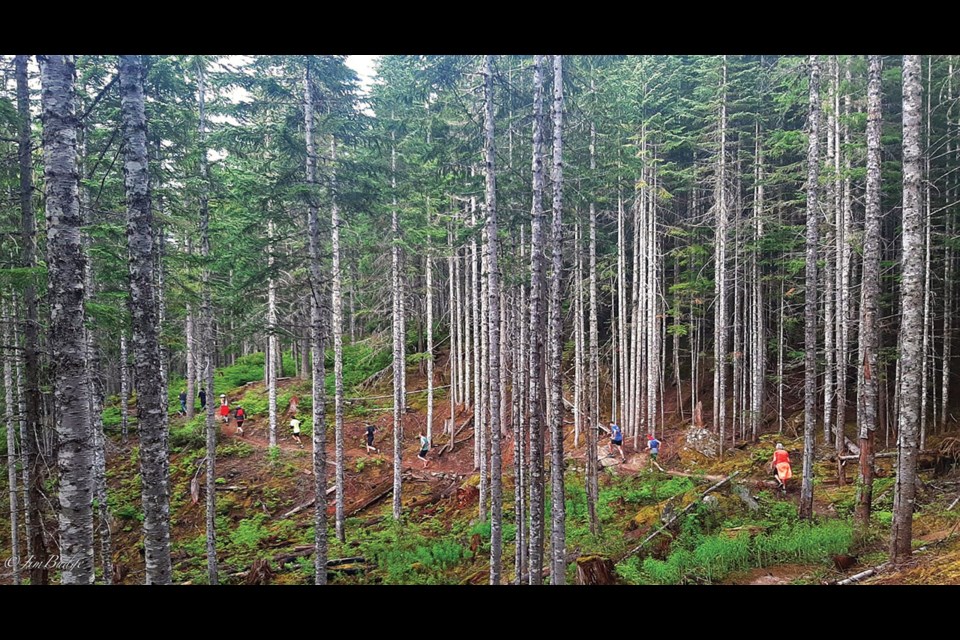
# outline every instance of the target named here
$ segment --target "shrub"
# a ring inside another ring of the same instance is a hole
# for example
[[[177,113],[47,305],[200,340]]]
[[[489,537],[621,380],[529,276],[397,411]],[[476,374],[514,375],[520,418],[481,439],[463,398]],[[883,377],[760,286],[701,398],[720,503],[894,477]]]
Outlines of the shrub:
[[[250,518],[241,520],[233,531],[229,535],[229,540],[232,545],[250,550],[256,549],[262,540],[270,536],[268,530],[262,525],[266,518],[266,514],[259,513]]]
[[[114,515],[119,519],[136,520],[143,523],[144,517],[143,512],[136,506],[132,504],[125,504],[118,507],[114,510]]]
[[[206,446],[206,433],[205,416],[197,415],[192,420],[178,425],[171,423],[170,436],[169,443],[171,447],[188,450],[200,449]],[[218,440],[220,437],[220,424],[216,423]]]

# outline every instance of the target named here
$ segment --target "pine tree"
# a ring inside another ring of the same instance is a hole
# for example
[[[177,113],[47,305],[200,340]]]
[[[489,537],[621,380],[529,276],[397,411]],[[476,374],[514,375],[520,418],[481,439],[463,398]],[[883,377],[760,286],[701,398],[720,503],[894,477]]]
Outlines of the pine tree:
[[[921,106],[920,55],[905,55],[903,59],[903,209],[900,350],[900,372],[897,450],[898,454],[890,548],[890,561],[899,564],[909,559],[912,553],[912,522],[914,510],[921,393],[920,383],[922,318],[923,220],[920,197],[920,132]]]
[[[86,344],[84,326],[84,277],[85,261],[80,230],[82,222],[78,194],[77,137],[75,83],[75,60],[73,56],[39,56],[41,75],[45,191],[46,201],[48,266],[50,289],[50,350],[55,369],[54,388],[57,415],[59,490],[60,561],[63,567],[61,580],[65,584],[91,584],[94,578],[92,501],[93,497],[93,443],[91,429],[89,381],[86,370]]]

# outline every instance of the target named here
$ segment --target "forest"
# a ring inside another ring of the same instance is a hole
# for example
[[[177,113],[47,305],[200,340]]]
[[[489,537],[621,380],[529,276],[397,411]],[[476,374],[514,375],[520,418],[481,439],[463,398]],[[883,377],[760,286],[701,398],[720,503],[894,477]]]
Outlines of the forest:
[[[0,425],[0,584],[622,584],[960,584],[960,372],[957,311],[960,231],[960,57],[949,55],[375,55],[369,71],[345,55],[87,55],[0,55]]]

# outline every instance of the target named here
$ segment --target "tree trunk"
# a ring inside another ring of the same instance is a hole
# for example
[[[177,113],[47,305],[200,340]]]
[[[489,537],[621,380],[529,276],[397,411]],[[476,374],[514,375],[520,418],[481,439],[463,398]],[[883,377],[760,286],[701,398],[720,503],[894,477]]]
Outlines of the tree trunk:
[[[528,360],[529,326],[528,319],[528,300],[526,288],[521,280],[517,286],[519,293],[519,306],[515,309],[516,323],[520,326],[515,361],[515,368],[518,372],[514,379],[520,383],[512,387],[512,393],[519,399],[514,403],[517,408],[515,442],[515,521],[517,525],[515,556],[515,584],[522,584],[527,578],[529,551],[529,512],[527,498],[530,494],[529,456],[530,452],[529,399],[528,393],[530,382]],[[525,226],[521,224],[519,236],[519,265],[527,264],[527,258],[525,238]]]
[[[838,277],[837,283],[839,332],[837,361],[838,365],[837,392],[836,396],[837,414],[836,423],[838,436],[835,443],[837,456],[841,455],[846,437],[845,431],[847,410],[847,380],[849,367],[848,344],[852,310],[851,306],[850,285],[852,257],[852,219],[851,164],[849,151],[843,151],[849,147],[850,94],[848,89],[843,95],[844,107],[843,124],[836,133],[837,140],[843,140],[843,146],[838,141],[838,151],[834,172],[840,173],[841,155],[843,166],[843,180],[841,184],[842,202],[838,206],[838,239],[837,250],[839,258]],[[845,473],[842,466],[838,465],[838,482],[845,483]],[[849,61],[845,65],[846,78],[848,88],[850,84],[850,66]],[[839,112],[839,89],[834,108]],[[839,88],[839,70],[837,66],[835,82]]]
[[[810,56],[809,120],[808,129],[809,134],[807,158],[807,193],[805,289],[805,341],[804,448],[799,516],[804,519],[811,519],[813,515],[813,463],[816,420],[816,391],[817,303],[817,252],[819,240],[818,226],[819,222],[818,182],[819,178],[820,94],[820,68],[817,56]]]
[[[825,161],[828,177],[824,189],[823,207],[826,221],[826,236],[822,248],[817,249],[823,252],[824,316],[823,322],[824,342],[824,382],[823,413],[824,445],[829,445],[833,431],[833,420],[836,371],[835,365],[836,347],[836,320],[835,297],[838,293],[836,289],[836,261],[839,257],[836,247],[837,239],[836,175],[832,171],[835,165],[836,153],[835,127],[836,115],[833,106],[836,88],[833,82],[834,76],[832,72],[833,60],[828,58],[827,67],[827,99],[829,106],[826,115],[826,146]]]
[[[583,416],[583,355],[584,346],[583,325],[584,321],[583,306],[583,273],[582,226],[578,210],[574,231],[575,260],[573,315],[574,351],[574,400],[573,404],[574,428],[574,449],[579,448]]]
[[[544,126],[543,101],[543,76],[544,56],[536,54],[534,63],[533,142],[532,178],[533,186],[531,252],[530,316],[529,333],[529,396],[528,405],[530,429],[530,480],[529,583],[533,585],[542,583],[544,536],[544,468],[543,426],[545,409],[544,370],[545,366],[544,349],[545,237],[543,203],[544,178],[543,173],[543,132]]]
[[[30,585],[48,584],[48,571],[45,567],[48,555],[42,527],[41,502],[41,459],[37,448],[41,438],[41,400],[39,376],[39,325],[35,284],[30,280],[24,287],[24,419],[21,440],[24,462],[24,479],[25,527],[28,555],[34,556],[36,562],[30,566]],[[21,244],[21,266],[28,271],[36,268],[36,220],[33,207],[33,176],[30,103],[27,69],[28,56],[19,55],[15,57],[19,127],[18,157],[20,172]]]
[[[600,525],[596,510],[596,503],[598,499],[598,475],[597,428],[600,423],[599,362],[598,296],[597,285],[597,216],[595,204],[592,197],[590,202],[589,295],[589,414],[587,431],[586,476],[586,489],[588,510],[592,535],[600,535]],[[590,170],[592,175],[596,170],[596,124],[591,120],[590,127]],[[591,90],[596,86],[591,77]]]
[[[343,347],[343,318],[342,281],[340,246],[340,229],[341,223],[337,199],[336,162],[336,139],[331,135],[331,180],[330,184],[331,206],[332,296],[332,311],[334,358],[335,414],[335,484],[336,488],[335,527],[337,537],[340,542],[345,542],[344,505],[344,436],[343,431],[344,423]]]
[[[727,328],[726,285],[726,250],[728,219],[726,196],[726,147],[727,107],[726,103],[727,61],[724,55],[721,92],[720,135],[720,145],[718,156],[716,195],[716,223],[715,294],[717,301],[715,306],[714,367],[714,409],[713,414],[714,430],[718,432],[720,445],[720,454],[722,458],[726,418],[726,367],[728,326]]]
[[[21,585],[20,574],[20,556],[16,467],[17,467],[16,429],[14,425],[14,411],[13,376],[11,364],[11,357],[8,352],[3,358],[3,367],[5,398],[4,405],[5,409],[8,487],[10,518],[10,554],[9,559],[14,585]],[[14,345],[15,341],[11,340],[10,326],[12,322],[9,312],[9,304],[3,303],[3,339],[4,345]]]
[[[551,569],[551,584],[561,585],[566,583],[565,521],[564,460],[563,425],[564,409],[562,393],[562,334],[561,299],[563,236],[562,222],[563,172],[562,152],[563,148],[563,114],[564,108],[562,56],[554,55],[553,60],[554,77],[553,122],[553,208],[551,242],[552,246],[552,260],[549,319],[550,359],[550,404],[552,518],[551,541],[552,558]]]
[[[953,334],[954,323],[953,318],[954,306],[955,252],[952,243],[944,241],[944,256],[945,268],[944,285],[943,342],[942,349],[940,431],[946,430],[948,414],[951,370]],[[956,139],[956,126],[948,112],[947,121],[947,135],[948,139],[947,152],[948,157],[952,157],[955,164],[960,160],[957,155],[960,150],[960,140]],[[946,215],[945,228],[945,240],[956,235],[955,211],[952,207]],[[953,56],[949,56],[948,70],[948,104],[953,104],[954,97],[953,88]],[[957,179],[955,173],[948,182],[947,189],[948,201],[953,202],[957,199]]]
[[[195,385],[196,378],[195,363],[194,318],[191,304],[187,301],[184,332],[185,342],[185,349],[186,381],[185,379],[187,401],[186,406],[186,419],[190,420],[194,417],[196,392]],[[186,244],[188,259],[191,252],[191,246],[189,236]]]
[[[393,506],[393,519],[399,520],[401,512],[401,501],[403,429],[404,389],[403,385],[405,361],[405,345],[403,341],[404,301],[402,291],[402,285],[399,213],[396,195],[396,162],[395,133],[391,131],[391,187],[393,194],[391,226],[392,248],[393,312],[393,402],[394,453]]]
[[[784,285],[785,275],[781,273],[780,299],[778,325],[778,343],[777,364],[778,398],[777,402],[778,422],[778,433],[783,433],[784,419],[783,383],[784,379],[784,310],[785,304]]]
[[[877,363],[879,298],[880,292],[880,139],[882,120],[880,95],[882,66],[880,56],[869,56],[870,71],[867,86],[867,186],[863,238],[863,264],[860,288],[860,325],[858,332],[859,343],[857,357],[857,430],[860,441],[860,473],[857,483],[857,503],[855,515],[858,528],[865,530],[870,523],[870,513],[873,497],[873,442],[877,424],[877,377],[881,374]]]
[[[474,230],[471,240],[470,253],[471,257],[470,270],[470,284],[468,298],[471,302],[471,307],[473,368],[474,426],[476,436],[474,440],[474,469],[482,471],[482,447],[485,410],[482,392],[482,376],[481,372],[482,352],[482,308],[480,292],[480,276],[479,269],[480,257],[477,245],[476,234]],[[485,478],[481,477],[479,505],[480,519],[484,519],[485,510],[486,488]],[[476,197],[470,197],[471,226],[475,231],[477,225],[476,216]],[[473,167],[470,174],[473,175]]]
[[[481,401],[478,405],[480,409],[478,416],[481,422],[478,427],[480,440],[480,477],[479,516],[481,521],[486,521],[488,514],[490,495],[490,479],[489,475],[490,447],[489,420],[491,387],[488,375],[480,376]],[[488,245],[486,237],[486,230],[484,225],[481,244],[480,289],[480,336],[481,340],[480,357],[481,366],[485,368],[489,365],[489,325],[491,321],[488,297]]]
[[[897,565],[909,559],[912,552],[912,521],[914,506],[918,430],[919,426],[921,364],[923,237],[920,191],[920,56],[906,54],[903,58],[903,213],[900,347],[899,356],[901,378],[899,388],[900,399],[898,417],[899,434],[897,441],[898,454],[890,549],[890,560]]]
[[[119,365],[120,383],[120,404],[122,441],[126,442],[128,436],[129,420],[128,416],[129,404],[129,366],[128,362],[129,358],[126,336],[126,327],[122,327],[120,338],[120,361]]]
[[[456,298],[454,289],[455,281],[455,269],[454,264],[456,257],[454,252],[453,237],[453,219],[448,223],[447,236],[447,257],[448,275],[449,339],[450,343],[448,361],[450,384],[449,400],[451,415],[450,432],[452,436],[456,410],[456,406],[461,400],[460,382],[461,372],[458,366],[459,358],[459,324],[456,309]]]
[[[84,325],[84,276],[85,262],[81,234],[82,223],[78,201],[77,124],[75,109],[75,59],[71,56],[38,56],[41,68],[44,159],[48,254],[48,277],[51,312],[50,327],[50,347],[54,370],[54,393],[56,405],[58,441],[60,559],[63,584],[90,584],[94,580],[92,502],[93,482],[93,443],[91,435],[90,392],[86,366],[86,345]]]
[[[107,502],[105,441],[102,416],[104,400],[103,382],[99,374],[101,366],[93,327],[87,326],[85,330],[87,369],[90,399],[91,431],[94,447],[94,494],[98,508],[96,533],[99,537],[103,578],[104,584],[111,584],[113,571],[110,525],[111,518]],[[81,185],[79,194],[81,206],[81,218],[85,227],[92,227],[93,219],[87,189]],[[84,277],[85,283],[85,304],[93,300],[94,286],[92,258],[87,255]],[[84,172],[82,165],[86,155],[86,130],[81,126],[81,176]],[[90,253],[90,233],[85,233],[82,238],[85,255]]]
[[[277,330],[276,284],[274,276],[274,248],[273,244],[274,232],[274,224],[272,220],[268,220],[268,271],[267,323],[268,339],[267,352],[264,357],[268,396],[268,419],[269,425],[268,444],[271,448],[277,446],[277,390],[276,383],[278,375],[275,356],[278,350]]]
[[[310,327],[311,325],[309,313],[304,313],[299,316],[302,323],[306,326],[306,330],[301,333],[300,376],[303,380],[309,380],[311,377],[312,366],[311,362],[311,346]]]
[[[426,434],[428,439],[432,442],[434,414],[434,370],[433,309],[433,273],[432,257],[429,253],[425,258],[426,283],[425,281],[426,297],[425,303],[426,311],[426,323],[427,374],[427,401]]]
[[[200,323],[201,343],[200,355],[203,384],[206,393],[205,424],[206,465],[205,472],[205,528],[208,581],[211,586],[219,584],[216,545],[216,449],[218,429],[216,421],[214,395],[214,361],[215,347],[211,293],[209,214],[208,198],[209,176],[206,145],[205,68],[203,59],[198,57],[198,138],[200,150],[200,170],[201,188],[199,194],[201,256],[203,261],[202,278],[202,302]]]
[[[32,543],[29,537],[29,533],[31,529],[30,517],[31,513],[29,485],[31,477],[29,468],[25,460],[25,453],[27,436],[26,431],[26,412],[25,408],[26,396],[20,359],[15,359],[14,364],[18,402],[19,424],[20,448],[19,455],[21,470],[21,475],[24,524],[26,551],[28,557],[32,555]],[[15,341],[19,342],[17,334],[16,325],[14,325],[13,332]]]
[[[645,286],[645,305],[647,314],[645,324],[647,336],[646,389],[646,433],[657,435],[657,394],[661,373],[661,329],[663,314],[659,312],[659,292],[660,264],[658,259],[656,202],[657,186],[657,176],[653,174],[653,189],[648,189],[647,208],[647,215],[645,219],[645,231],[647,266],[647,280]]]
[[[923,213],[924,240],[922,340],[920,374],[920,395],[921,399],[920,416],[919,446],[921,450],[926,448],[927,429],[929,372],[930,362],[930,337],[932,320],[930,311],[931,305],[931,187],[933,179],[930,169],[930,144],[931,112],[930,101],[932,90],[931,78],[932,70],[932,57],[927,55],[927,77],[925,127],[923,182],[922,187],[925,198]]]
[[[496,202],[496,178],[494,132],[493,80],[492,56],[486,55],[483,62],[484,92],[484,158],[488,283],[487,287],[489,323],[488,346],[489,412],[491,460],[490,468],[491,490],[491,526],[490,585],[500,584],[502,569],[502,502],[501,404],[500,391],[501,385],[500,302],[500,288],[498,254],[498,226]]]
[[[639,197],[634,197],[633,210],[633,258],[631,274],[632,289],[629,310],[629,326],[625,320],[624,325],[629,327],[628,339],[629,347],[627,354],[628,360],[627,365],[627,422],[629,431],[633,436],[635,449],[637,449],[640,426],[640,395],[641,341],[641,317],[640,284],[642,280],[641,268],[646,264],[639,261],[641,248],[640,239],[641,232],[640,227],[641,207],[638,201],[646,189],[641,187]],[[645,138],[645,130],[641,135]],[[642,153],[646,151],[644,146]]]
[[[760,245],[764,232],[763,219],[765,190],[764,185],[763,148],[760,136],[761,132],[758,123],[756,146],[756,184],[754,214],[755,218],[754,231],[754,241],[757,246],[751,255],[752,277],[752,330],[753,340],[752,344],[751,407],[750,419],[751,423],[751,439],[757,441],[762,424],[763,404],[765,392],[766,338],[763,320],[763,291],[761,279],[760,254]]]
[[[311,310],[312,384],[312,426],[313,466],[315,498],[315,585],[325,585],[327,580],[327,509],[325,391],[325,336],[323,298],[323,279],[321,263],[321,247],[318,206],[316,188],[316,171],[317,157],[314,138],[314,98],[309,57],[305,65],[303,77],[306,161],[308,244],[310,268]],[[395,475],[394,494],[399,494],[399,466],[395,461]],[[395,496],[395,518],[398,516]]]
[[[626,251],[627,245],[625,216],[622,197],[618,185],[618,202],[617,206],[618,224],[618,269],[616,305],[617,312],[616,319],[617,330],[619,341],[619,349],[614,349],[615,361],[618,366],[619,393],[616,402],[618,410],[620,426],[625,429],[630,429],[629,421],[631,413],[628,403],[628,356],[629,350],[628,337],[626,293],[628,289],[628,283],[626,273]],[[612,415],[611,420],[617,421],[616,417]]]
[[[154,276],[158,255],[150,198],[143,88],[143,67],[139,56],[120,56],[121,107],[124,133],[124,180],[127,203],[127,235],[129,247],[130,297],[136,375],[138,428],[140,436],[140,462],[144,515],[144,544],[147,584],[168,584],[171,579],[169,528],[169,468],[167,441],[166,390],[162,373],[159,378],[154,374],[162,369],[159,335],[159,293]]]
[[[472,367],[473,335],[470,309],[473,308],[469,285],[470,281],[469,254],[468,246],[464,245],[462,253],[457,263],[460,272],[457,283],[458,304],[462,318],[462,327],[461,338],[463,346],[461,351],[464,372],[463,381],[463,397],[465,406],[471,407],[476,403],[473,394],[473,385],[471,373]],[[475,456],[474,467],[478,466],[478,461]],[[466,215],[466,208],[463,214]]]

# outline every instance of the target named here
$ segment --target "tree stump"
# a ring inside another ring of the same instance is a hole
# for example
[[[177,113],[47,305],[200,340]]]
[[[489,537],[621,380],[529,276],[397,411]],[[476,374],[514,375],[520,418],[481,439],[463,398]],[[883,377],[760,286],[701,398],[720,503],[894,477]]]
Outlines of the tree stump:
[[[457,489],[457,508],[461,510],[472,504],[479,496],[479,490],[475,487],[471,485],[466,485]]]
[[[274,575],[268,560],[258,558],[253,563],[245,578],[245,584],[250,585],[265,585],[269,584],[271,579]]]
[[[594,555],[581,557],[577,559],[577,584],[584,585],[611,585],[616,584],[616,579],[614,569],[614,563],[609,558]]]

